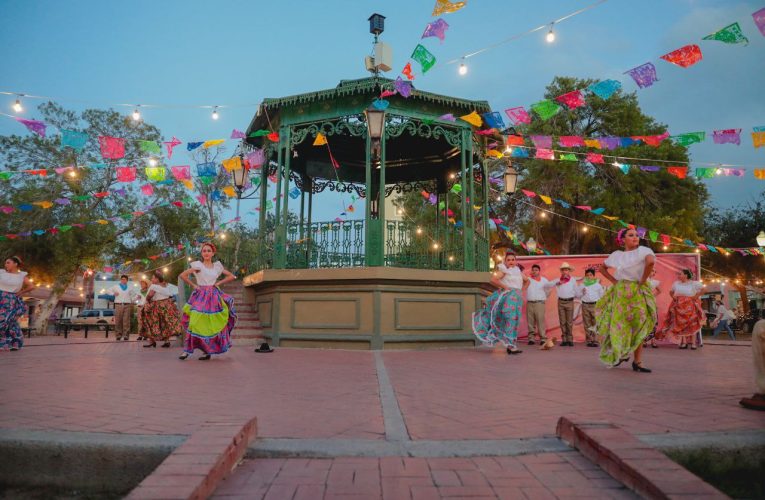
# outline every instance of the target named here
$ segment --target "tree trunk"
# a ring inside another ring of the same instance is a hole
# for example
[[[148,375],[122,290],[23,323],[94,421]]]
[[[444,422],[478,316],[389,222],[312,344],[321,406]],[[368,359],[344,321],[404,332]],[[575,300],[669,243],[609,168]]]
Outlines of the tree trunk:
[[[51,313],[56,307],[60,298],[66,289],[59,291],[58,288],[52,288],[51,293],[36,309],[34,316],[30,322],[30,328],[35,328],[38,335],[43,335],[47,333],[48,319]]]
[[[749,312],[749,304],[748,300],[747,289],[745,285],[735,285],[740,295],[740,299],[743,305],[743,309],[745,314]]]

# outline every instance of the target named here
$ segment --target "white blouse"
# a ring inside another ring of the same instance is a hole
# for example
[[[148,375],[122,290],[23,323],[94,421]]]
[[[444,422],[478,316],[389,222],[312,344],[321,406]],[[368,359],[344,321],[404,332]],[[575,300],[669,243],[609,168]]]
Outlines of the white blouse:
[[[516,265],[508,269],[502,262],[497,265],[497,270],[503,274],[499,281],[508,288],[522,289],[523,285],[523,278],[520,270]]]
[[[704,285],[697,281],[688,280],[684,283],[679,281],[675,281],[671,289],[674,293],[675,296],[693,297],[700,291],[704,288]]]
[[[640,246],[632,251],[624,251],[618,250],[610,254],[605,261],[606,266],[615,270],[613,275],[616,280],[639,281],[642,279],[645,268],[645,261],[646,257],[655,255],[653,251],[649,248],[644,246]]]
[[[27,272],[20,271],[16,273],[10,273],[0,268],[0,291],[16,293],[22,289],[24,280],[27,275]]]
[[[224,268],[220,261],[214,261],[212,268],[208,268],[201,261],[195,261],[190,264],[191,269],[199,269],[199,272],[195,273],[197,286],[214,286],[224,269]]]
[[[659,286],[661,282],[659,280],[653,279],[649,279],[649,282],[652,290],[656,290]]]
[[[148,292],[154,291],[154,294],[151,300],[153,302],[170,298],[177,294],[177,289],[174,285],[168,284],[164,287],[159,284],[152,284],[149,288]]]

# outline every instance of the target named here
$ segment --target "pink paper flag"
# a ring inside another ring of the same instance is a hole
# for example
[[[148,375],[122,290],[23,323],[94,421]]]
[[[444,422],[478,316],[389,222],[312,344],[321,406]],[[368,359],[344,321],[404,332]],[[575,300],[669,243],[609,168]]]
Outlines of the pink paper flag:
[[[206,204],[207,200],[207,199],[206,195],[198,195],[196,198],[199,203],[203,205]]]
[[[537,195],[535,192],[528,190],[523,189],[521,190],[527,197],[532,198],[536,197]]]
[[[559,136],[559,144],[564,147],[583,147],[585,144],[581,136]]]
[[[662,56],[660,58],[669,62],[685,68],[693,65],[702,60],[703,56],[700,47],[694,44],[690,44]]]
[[[524,107],[506,108],[505,112],[509,118],[515,125],[522,124],[527,124],[531,123],[531,118],[527,111],[526,111]]]
[[[765,7],[753,13],[752,15],[755,23],[762,35],[765,36]]]
[[[99,136],[99,141],[102,157],[108,159],[119,159],[125,156],[125,148],[124,139],[120,138],[105,136]]]
[[[723,130],[717,130],[713,131],[713,140],[715,144],[727,144],[725,143],[740,145],[740,137],[741,129],[727,129]]]
[[[552,149],[552,136],[532,135],[528,137],[530,137],[536,148],[541,148]]]
[[[591,211],[592,210],[591,206],[575,206],[575,208],[582,209],[580,210]]]
[[[396,95],[397,91],[385,90],[381,93],[380,98],[390,97],[388,96],[391,96]]]
[[[172,141],[167,141],[163,142],[165,145],[167,150],[167,154],[168,158],[172,158],[173,148],[181,144],[181,142],[177,138],[173,136],[171,140]]]
[[[149,196],[153,194],[154,192],[154,187],[150,184],[146,184],[140,187],[143,194]]]
[[[243,132],[236,129],[234,129],[231,134],[231,139],[242,139],[246,138],[246,136]]]
[[[552,150],[543,148],[537,148],[535,158],[542,159],[550,160],[554,160],[555,158],[554,153]]]
[[[587,161],[594,164],[604,164],[605,162],[603,158],[603,155],[598,153],[588,153],[585,159]]]
[[[131,182],[135,181],[136,177],[136,167],[130,167],[124,166],[122,167],[116,167],[116,172],[117,182]]]
[[[172,174],[176,180],[182,181],[183,180],[191,180],[190,167],[191,166],[185,165],[183,166],[172,166],[171,169]]]
[[[585,101],[582,93],[579,89],[571,92],[567,93],[555,98],[555,100],[561,103],[566,105],[569,109],[574,109],[585,105]]]
[[[15,117],[17,121],[25,126],[29,131],[37,134],[42,137],[46,137],[46,125],[44,122],[36,120],[31,120]]]
[[[251,168],[255,168],[265,163],[265,155],[263,150],[257,148],[246,155],[246,160],[249,164]]]

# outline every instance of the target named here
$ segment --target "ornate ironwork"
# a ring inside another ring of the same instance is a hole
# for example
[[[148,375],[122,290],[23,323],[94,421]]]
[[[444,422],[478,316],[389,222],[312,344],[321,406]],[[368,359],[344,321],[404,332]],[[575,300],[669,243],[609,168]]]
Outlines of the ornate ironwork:
[[[425,190],[429,192],[435,192],[436,188],[436,184],[435,181],[402,181],[394,184],[386,186],[385,193],[386,198],[395,192],[397,194],[404,194],[412,192]]]
[[[302,176],[301,176],[293,170],[291,170],[290,173],[290,180],[295,183],[295,184],[302,192],[303,188],[303,180]]]
[[[455,227],[451,226],[437,236],[409,221],[386,220],[385,229],[385,266],[425,269],[438,269],[455,270],[463,268],[464,255],[461,234]]]
[[[315,222],[310,224],[304,223],[301,231],[301,224],[289,224],[287,228],[287,267],[300,269],[311,268],[358,267],[365,265],[364,231],[365,224],[364,220],[351,220],[347,221]]]
[[[324,121],[312,123],[306,126],[294,126],[290,138],[290,148],[299,145],[306,139],[309,133],[314,139],[319,132],[326,136],[341,135],[348,135],[365,137],[367,130],[365,122],[361,121],[357,115],[350,115],[336,120]]]
[[[365,186],[353,183],[332,180],[314,179],[313,186],[313,192],[314,194],[322,192],[327,188],[331,191],[342,193],[350,193],[355,192],[358,197],[363,198],[366,196],[366,191]]]
[[[432,125],[417,119],[392,115],[387,117],[385,132],[386,138],[393,138],[400,137],[404,132],[408,132],[412,136],[418,136],[427,139],[431,139],[439,140],[443,137],[449,144],[456,147],[460,147],[462,142],[461,137],[461,129],[457,128],[452,130],[440,124]]]

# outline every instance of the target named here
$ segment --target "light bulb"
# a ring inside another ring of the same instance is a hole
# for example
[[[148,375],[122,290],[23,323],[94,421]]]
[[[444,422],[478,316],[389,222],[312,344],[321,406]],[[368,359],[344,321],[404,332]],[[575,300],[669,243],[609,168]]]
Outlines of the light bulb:
[[[540,215],[541,218],[546,218],[547,216],[548,215],[544,212],[541,212]]]
[[[668,250],[668,246],[667,245],[663,245],[662,249],[665,251]]]
[[[17,99],[13,105],[12,107],[14,111],[14,112],[19,113],[23,112],[23,107],[21,103],[20,99]]]
[[[419,236],[420,233],[421,235],[423,231],[422,229],[418,227],[416,230],[416,232]]]
[[[553,26],[551,23],[550,29],[546,36],[546,40],[548,43],[552,43],[555,41],[556,37],[556,36],[553,30]]]
[[[582,232],[586,233],[587,231],[588,233],[588,228],[589,227],[585,226],[582,228]]]
[[[133,113],[132,115],[132,119],[137,122],[141,120],[141,114],[138,108],[136,108]]]
[[[153,157],[148,160],[148,164],[152,167],[153,167],[157,166],[158,162],[155,158],[154,159]]]
[[[70,170],[68,174],[70,178],[75,178],[77,177],[77,173],[76,170],[72,169],[73,170]]]
[[[225,239],[226,238],[226,234],[225,233],[221,233],[220,236],[221,239]]]
[[[212,118],[213,120],[217,120],[219,119],[219,115],[217,110],[217,106],[216,106],[212,114]]]
[[[510,155],[508,154],[512,154],[513,150],[511,146],[506,146],[504,153]]]
[[[498,196],[497,198],[497,202],[501,202],[502,200],[501,196]]]
[[[467,74],[468,70],[468,69],[464,62],[460,64],[458,72],[459,72],[459,74],[463,76]]]
[[[166,273],[170,270],[166,267],[163,268],[163,273]]]
[[[723,173],[723,169],[721,168],[717,168],[715,172],[717,176],[718,175],[721,175]]]

